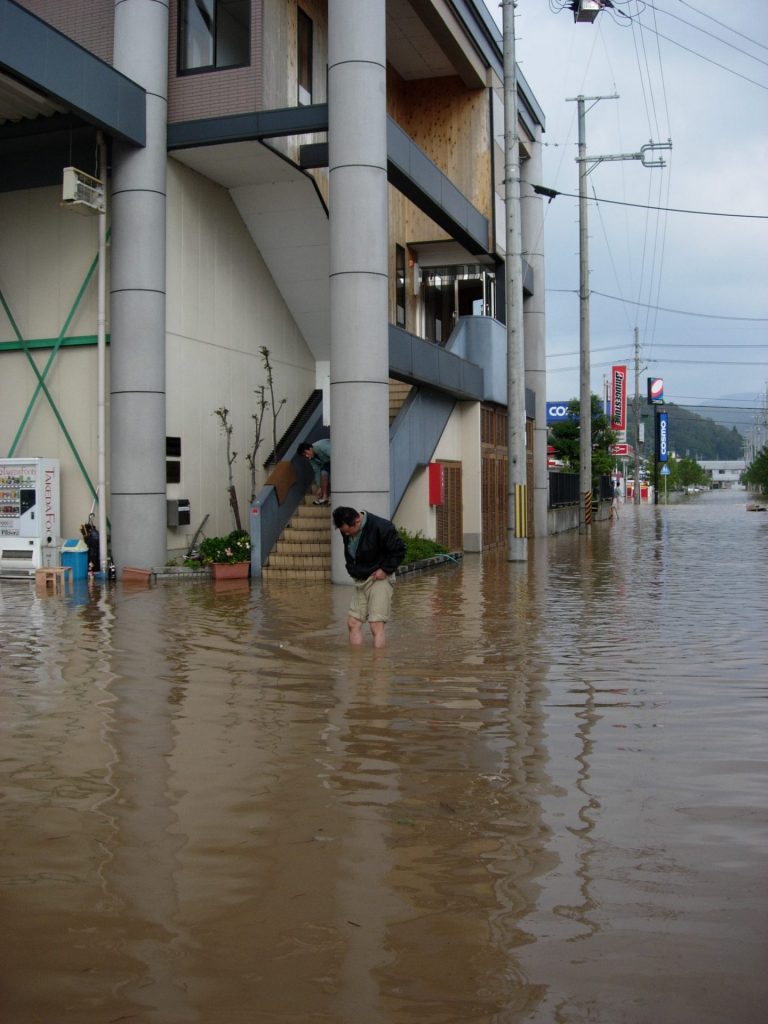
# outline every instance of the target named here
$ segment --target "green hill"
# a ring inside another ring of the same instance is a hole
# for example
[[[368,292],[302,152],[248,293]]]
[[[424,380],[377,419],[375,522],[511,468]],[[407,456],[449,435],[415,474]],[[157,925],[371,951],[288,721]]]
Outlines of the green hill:
[[[735,426],[731,429],[721,426],[709,418],[699,415],[679,406],[669,403],[664,407],[669,416],[669,449],[678,456],[698,460],[735,460],[744,457],[744,439]],[[654,435],[653,409],[644,402],[641,408],[641,423],[645,423],[645,453],[652,451]],[[628,411],[628,441],[634,444],[635,432],[633,411],[630,404]]]

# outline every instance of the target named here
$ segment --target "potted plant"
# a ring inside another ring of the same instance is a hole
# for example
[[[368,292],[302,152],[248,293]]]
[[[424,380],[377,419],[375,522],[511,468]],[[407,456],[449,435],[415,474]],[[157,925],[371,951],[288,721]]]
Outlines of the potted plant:
[[[249,575],[250,565],[251,547],[249,535],[246,530],[235,530],[226,536],[206,538],[199,544],[199,555],[203,564],[211,566],[213,579],[222,579],[245,578]]]

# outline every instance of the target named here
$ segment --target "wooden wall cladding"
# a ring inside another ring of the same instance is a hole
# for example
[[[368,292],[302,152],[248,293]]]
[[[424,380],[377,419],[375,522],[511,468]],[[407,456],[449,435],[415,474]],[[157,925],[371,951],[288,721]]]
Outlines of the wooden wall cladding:
[[[490,95],[487,89],[469,90],[457,76],[413,81],[405,81],[390,67],[388,71],[388,112],[409,136],[488,220],[492,219],[492,181],[491,164],[492,142],[490,118]]]

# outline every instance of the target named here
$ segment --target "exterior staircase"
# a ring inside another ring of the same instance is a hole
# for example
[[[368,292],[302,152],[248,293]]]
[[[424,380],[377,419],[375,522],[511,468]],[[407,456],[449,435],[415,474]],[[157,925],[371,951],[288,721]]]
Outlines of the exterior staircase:
[[[331,506],[314,506],[312,494],[307,494],[284,530],[262,569],[262,579],[269,582],[298,580],[311,581],[331,581]]]
[[[389,381],[389,423],[391,425],[400,409],[408,397],[412,389],[412,385],[390,378]]]

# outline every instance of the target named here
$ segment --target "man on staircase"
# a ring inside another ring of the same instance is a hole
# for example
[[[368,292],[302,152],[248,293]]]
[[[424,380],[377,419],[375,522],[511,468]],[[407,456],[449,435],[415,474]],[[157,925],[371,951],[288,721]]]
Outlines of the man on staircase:
[[[328,505],[330,501],[330,481],[331,443],[329,438],[321,438],[314,441],[301,443],[296,450],[298,454],[308,459],[314,470],[315,505]]]

